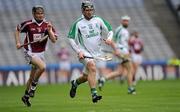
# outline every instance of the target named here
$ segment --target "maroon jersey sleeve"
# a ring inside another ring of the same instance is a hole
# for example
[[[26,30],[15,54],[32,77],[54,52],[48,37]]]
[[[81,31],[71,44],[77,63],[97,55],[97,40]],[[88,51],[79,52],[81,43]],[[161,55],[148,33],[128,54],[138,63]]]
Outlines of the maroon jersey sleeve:
[[[32,23],[32,21],[30,20],[26,21],[25,21],[19,24],[18,24],[16,29],[22,33],[24,33],[28,32],[28,27],[27,29],[28,24]]]

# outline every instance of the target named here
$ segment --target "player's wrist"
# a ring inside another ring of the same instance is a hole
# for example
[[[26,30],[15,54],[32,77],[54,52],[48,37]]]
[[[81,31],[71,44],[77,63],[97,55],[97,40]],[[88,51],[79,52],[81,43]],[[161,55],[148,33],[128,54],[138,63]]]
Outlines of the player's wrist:
[[[82,54],[82,51],[78,51],[77,53],[78,55]]]
[[[20,42],[16,42],[16,46],[18,45],[22,45],[21,44]]]
[[[51,29],[49,29],[47,30],[50,35],[50,33],[53,34],[53,30]]]

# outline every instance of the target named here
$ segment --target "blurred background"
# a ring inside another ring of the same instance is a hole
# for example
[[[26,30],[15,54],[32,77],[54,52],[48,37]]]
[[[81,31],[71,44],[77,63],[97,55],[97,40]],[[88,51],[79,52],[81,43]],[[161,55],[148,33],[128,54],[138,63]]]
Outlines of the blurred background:
[[[152,64],[147,62],[155,62],[154,65],[158,64],[162,61],[164,66],[168,60],[173,58],[177,59],[180,58],[180,0],[94,0],[95,10],[95,14],[102,17],[108,21],[109,21],[114,30],[120,24],[120,20],[121,16],[125,15],[129,15],[131,18],[129,29],[130,32],[135,30],[139,32],[139,37],[143,40],[144,44],[144,51],[143,56],[144,60],[144,64]],[[45,6],[46,19],[52,22],[56,29],[59,36],[58,42],[54,45],[50,43],[47,51],[46,52],[46,61],[48,65],[53,65],[48,69],[58,69],[59,65],[58,64],[59,58],[57,55],[61,47],[65,47],[68,48],[70,54],[68,59],[73,63],[78,63],[77,58],[73,51],[69,45],[67,39],[67,35],[71,25],[73,21],[82,15],[80,7],[81,5],[81,0],[0,0],[0,40],[0,79],[7,79],[2,75],[8,72],[14,70],[15,66],[17,71],[23,69],[24,71],[30,68],[17,68],[26,65],[24,59],[23,55],[22,50],[16,50],[14,36],[14,32],[17,25],[18,24],[23,21],[32,18],[32,14],[31,12],[32,6],[39,4]],[[179,77],[179,67],[175,71],[177,76]],[[25,38],[22,34],[22,40]],[[3,85],[5,82],[0,81]],[[18,74],[15,72],[16,76]]]

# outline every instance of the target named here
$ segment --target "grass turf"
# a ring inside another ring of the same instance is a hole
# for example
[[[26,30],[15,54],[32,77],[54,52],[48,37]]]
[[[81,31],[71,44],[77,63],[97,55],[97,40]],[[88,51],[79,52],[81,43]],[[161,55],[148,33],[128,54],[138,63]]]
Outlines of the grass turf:
[[[90,91],[87,84],[80,85],[77,91],[77,96],[73,99],[70,98],[69,95],[70,84],[52,85],[44,85],[38,86],[35,98],[31,99],[32,107],[25,107],[20,99],[24,92],[24,86],[18,87],[0,87],[0,111],[3,112],[180,112],[180,80],[165,80],[161,81],[140,81],[136,87],[137,91],[137,95],[127,95],[127,84],[120,84],[117,82],[109,82],[105,84],[104,90],[99,92],[104,98],[96,104],[93,104],[91,100]]]

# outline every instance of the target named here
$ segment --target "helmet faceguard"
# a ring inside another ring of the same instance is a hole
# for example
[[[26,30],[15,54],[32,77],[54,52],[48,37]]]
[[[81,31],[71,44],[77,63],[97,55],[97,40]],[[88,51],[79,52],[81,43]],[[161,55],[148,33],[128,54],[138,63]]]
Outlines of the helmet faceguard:
[[[86,10],[84,9],[88,8],[94,9],[94,7],[92,3],[93,2],[88,1],[84,1],[83,3],[82,1],[81,8],[82,10]]]
[[[33,5],[32,12],[33,13],[34,13],[38,10],[42,10],[44,13],[44,9],[43,6],[39,5],[35,5],[34,7]]]
[[[39,5],[37,5],[32,8],[32,12],[33,16],[37,23],[41,23],[44,19],[44,10],[43,6]]]

